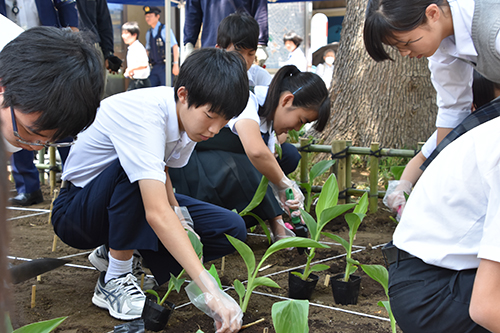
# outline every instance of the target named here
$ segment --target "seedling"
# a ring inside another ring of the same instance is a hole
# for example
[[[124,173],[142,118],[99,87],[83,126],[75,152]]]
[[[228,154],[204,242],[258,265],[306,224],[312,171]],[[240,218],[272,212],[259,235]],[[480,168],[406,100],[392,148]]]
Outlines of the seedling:
[[[368,193],[364,193],[359,202],[354,209],[353,213],[348,213],[345,215],[345,219],[349,227],[349,241],[347,241],[341,237],[330,233],[324,232],[322,234],[328,237],[341,244],[345,249],[347,253],[346,256],[346,266],[344,278],[344,282],[348,282],[350,275],[356,271],[357,267],[350,262],[352,252],[352,248],[355,236],[360,225],[362,221],[366,214],[368,207]]]
[[[161,300],[159,294],[155,290],[149,289],[144,292],[146,292],[155,296],[156,296],[158,305],[162,305],[170,294],[174,289],[179,293],[182,285],[186,279],[181,277],[185,272],[184,268],[176,278],[172,273],[170,278],[167,291]],[[201,242],[195,234],[189,230],[185,230],[188,232],[188,236],[195,251],[199,258],[201,258],[203,254],[203,246]]]
[[[394,316],[392,312],[389,300],[388,288],[389,278],[387,269],[381,265],[367,265],[361,264],[357,261],[353,259],[349,259],[352,265],[358,266],[371,278],[380,284],[381,284],[384,289],[385,293],[387,297],[387,301],[379,301],[377,305],[383,307],[387,310],[390,319],[392,332],[396,333],[396,321]]]
[[[309,300],[288,300],[285,301],[274,303],[272,307],[272,315],[273,323],[276,333],[308,333],[309,331],[308,322]]]
[[[30,324],[24,326],[15,330],[13,330],[9,315],[5,315],[6,325],[6,333],[49,333],[60,325],[67,317],[62,317]]]
[[[316,216],[319,217],[318,224],[310,214],[303,210],[301,210],[302,215],[311,235],[311,239],[317,242],[319,241],[322,231],[328,222],[347,211],[355,206],[354,204],[337,205],[339,192],[337,182],[334,174],[331,174],[325,183],[319,196],[315,211],[316,211]],[[329,268],[329,266],[323,264],[319,264],[311,266],[311,263],[315,256],[315,248],[313,248],[308,251],[306,265],[303,273],[297,272],[290,272],[302,278],[302,280],[306,281],[311,273],[325,270]]]
[[[305,210],[310,213],[310,208],[313,200],[316,196],[311,197],[313,182],[315,179],[323,174],[332,167],[336,160],[322,160],[311,167],[309,173],[308,182],[304,182],[299,184],[306,190],[306,198],[305,203],[306,201]]]
[[[261,285],[276,288],[280,288],[279,285],[268,277],[257,277],[259,270],[267,258],[277,251],[287,248],[294,247],[328,248],[329,247],[313,240],[300,237],[291,237],[279,240],[270,246],[265,253],[256,267],[256,262],[255,257],[250,247],[243,242],[229,235],[225,235],[239,253],[243,259],[246,265],[248,273],[248,278],[246,291],[242,282],[237,279],[234,282],[234,287],[239,297],[240,306],[243,312],[246,312],[251,294],[256,287]]]

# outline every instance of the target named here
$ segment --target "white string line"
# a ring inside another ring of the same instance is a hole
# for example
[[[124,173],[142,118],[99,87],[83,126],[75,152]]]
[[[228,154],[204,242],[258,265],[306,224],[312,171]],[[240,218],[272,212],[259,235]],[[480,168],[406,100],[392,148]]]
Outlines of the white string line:
[[[45,212],[47,213],[51,211],[47,209],[25,208],[21,207],[15,207],[9,206],[5,209],[12,210],[26,211],[41,212]]]
[[[41,215],[47,214],[50,212],[41,212],[37,213],[31,214],[19,216],[6,219],[8,221],[10,221],[24,218],[36,216]]]

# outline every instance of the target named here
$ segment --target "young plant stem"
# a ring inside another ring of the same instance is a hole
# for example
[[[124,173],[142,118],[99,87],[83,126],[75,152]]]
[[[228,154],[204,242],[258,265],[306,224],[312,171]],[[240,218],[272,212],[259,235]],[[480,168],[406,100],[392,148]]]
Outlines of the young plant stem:
[[[174,283],[169,283],[169,285],[166,293],[162,299],[158,304],[161,305],[165,302],[167,298],[173,289],[174,289],[175,285]],[[180,279],[185,272],[185,270],[183,269],[176,278],[179,279]]]

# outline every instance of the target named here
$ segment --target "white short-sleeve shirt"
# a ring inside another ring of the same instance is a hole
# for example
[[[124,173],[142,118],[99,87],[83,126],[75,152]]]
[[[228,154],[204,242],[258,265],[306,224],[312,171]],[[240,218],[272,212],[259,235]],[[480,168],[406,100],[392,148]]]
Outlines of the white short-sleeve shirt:
[[[152,179],[166,182],[165,166],[179,168],[186,165],[196,143],[189,138],[186,133],[179,131],[177,114],[173,87],[162,87],[138,89],[112,96],[102,101],[95,120],[92,125],[78,136],[78,140],[72,147],[64,167],[63,180],[71,181],[76,186],[83,187],[107,168],[111,164],[118,158],[131,183],[143,179]]]
[[[431,72],[431,80],[437,93],[438,116],[436,122],[436,127],[453,128],[457,126],[470,113],[473,99],[472,92],[473,72],[473,68],[467,61],[477,62],[477,54],[471,35],[475,1],[471,0],[448,0],[452,15],[454,34],[443,39],[438,49],[433,56],[429,57],[429,68]],[[496,39],[495,47],[500,54],[500,33]]]
[[[251,87],[260,86],[267,86],[271,83],[272,79],[272,77],[267,70],[257,65],[253,64],[249,70],[248,69],[247,73],[249,80],[249,84]]]
[[[459,270],[477,268],[481,258],[500,262],[500,151],[497,146],[500,139],[500,118],[496,118],[469,131],[448,145],[428,167],[419,180],[410,196],[400,221],[393,236],[394,243],[397,247],[417,256],[429,264],[450,269]]]
[[[275,150],[276,136],[272,126],[272,121],[268,122],[265,118],[261,118],[258,113],[259,111],[259,107],[264,104],[267,95],[268,87],[266,86],[256,86],[254,89],[254,93],[250,92],[250,96],[247,105],[241,114],[237,117],[233,118],[229,121],[227,125],[231,130],[234,134],[238,135],[235,125],[239,120],[244,119],[249,119],[253,120],[259,124],[261,133],[269,133],[268,147],[274,154]]]
[[[149,77],[150,73],[149,59],[146,50],[142,44],[136,39],[128,48],[126,59],[127,59],[127,67],[132,69],[135,68],[147,66],[147,68],[134,71],[133,79],[146,79]]]

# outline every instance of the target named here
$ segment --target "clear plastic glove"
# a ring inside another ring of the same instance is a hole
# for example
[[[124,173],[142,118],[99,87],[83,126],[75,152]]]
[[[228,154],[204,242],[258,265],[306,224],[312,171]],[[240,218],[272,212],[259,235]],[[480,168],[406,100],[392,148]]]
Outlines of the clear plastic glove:
[[[296,216],[300,216],[300,211],[299,209],[304,207],[304,196],[296,182],[291,180],[284,175],[278,184],[271,184],[272,189],[274,194],[276,198],[280,204],[281,208],[290,215],[290,210],[294,210],[293,215]],[[286,190],[289,188],[293,189],[294,199],[288,200],[286,196]]]
[[[256,54],[255,54],[258,65],[262,67],[268,58],[268,56],[267,47],[264,45],[258,45],[257,49]]]
[[[290,237],[296,237],[295,233],[286,226],[282,218],[279,218],[274,220],[270,221],[271,231],[272,231],[271,238],[273,242],[273,243],[279,240]],[[293,228],[291,225],[289,226]]]
[[[404,180],[399,181],[395,180],[393,181],[389,181],[388,188],[384,197],[383,203],[394,212],[397,212],[397,221],[399,221],[403,212],[406,203],[406,199],[404,193],[409,194],[411,193],[412,185],[410,181]]]
[[[199,239],[201,239],[199,235],[195,232],[194,228],[194,224],[192,219],[186,206],[172,206],[172,208],[178,217],[181,223],[184,228],[194,233],[198,238]]]
[[[196,280],[188,284],[185,289],[190,301],[199,309],[215,320],[216,333],[223,333],[238,332],[242,324],[243,312],[235,300],[219,288],[218,284],[212,276],[204,269]]]

